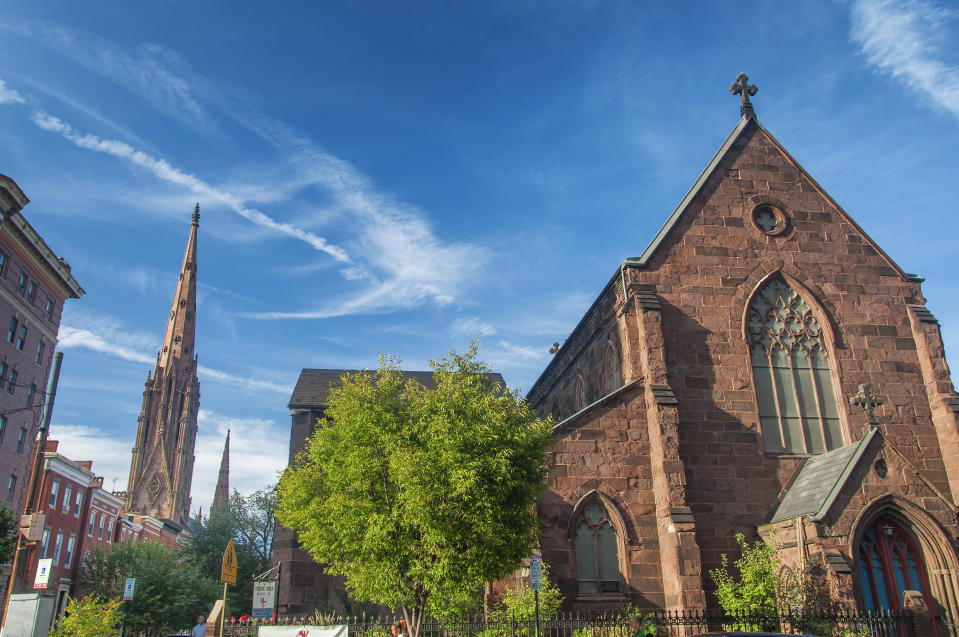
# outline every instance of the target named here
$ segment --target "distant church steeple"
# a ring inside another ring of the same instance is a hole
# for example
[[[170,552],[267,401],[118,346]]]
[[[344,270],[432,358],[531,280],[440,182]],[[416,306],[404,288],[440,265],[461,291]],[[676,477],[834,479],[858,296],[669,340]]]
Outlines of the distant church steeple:
[[[171,520],[185,528],[188,522],[200,393],[197,375],[197,361],[194,351],[195,339],[197,234],[199,223],[199,203],[194,209],[186,253],[182,263],[162,346],[153,373],[148,373],[133,451],[126,501],[128,510]]]
[[[229,467],[230,445],[230,430],[227,434],[217,483],[213,501],[210,511],[211,517],[221,510],[229,510],[229,498],[230,494],[229,485]]]

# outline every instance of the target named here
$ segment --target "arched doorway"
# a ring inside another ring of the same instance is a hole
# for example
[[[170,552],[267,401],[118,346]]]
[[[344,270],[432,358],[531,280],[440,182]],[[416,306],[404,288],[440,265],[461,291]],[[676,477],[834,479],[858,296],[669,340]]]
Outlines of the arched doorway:
[[[879,515],[863,532],[858,544],[857,554],[859,583],[864,609],[872,611],[883,609],[901,612],[904,590],[917,590],[921,592],[928,608],[935,609],[925,562],[916,540],[899,521],[888,515]]]

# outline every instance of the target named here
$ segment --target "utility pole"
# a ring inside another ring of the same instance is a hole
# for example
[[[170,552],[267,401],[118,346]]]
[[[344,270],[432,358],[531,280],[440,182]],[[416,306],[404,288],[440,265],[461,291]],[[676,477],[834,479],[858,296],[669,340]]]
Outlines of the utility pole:
[[[23,517],[32,515],[42,508],[42,503],[37,502],[42,498],[42,482],[44,470],[43,466],[44,453],[47,440],[63,357],[63,352],[56,352],[48,386],[41,425],[39,431],[39,438],[35,446],[28,489],[25,499]],[[12,565],[10,578],[4,598],[2,620],[0,620],[0,632],[5,625],[9,612],[9,605],[11,594],[25,563],[30,560],[20,560],[20,555],[22,550],[30,552],[35,543],[24,544],[22,528],[18,532],[16,549]]]

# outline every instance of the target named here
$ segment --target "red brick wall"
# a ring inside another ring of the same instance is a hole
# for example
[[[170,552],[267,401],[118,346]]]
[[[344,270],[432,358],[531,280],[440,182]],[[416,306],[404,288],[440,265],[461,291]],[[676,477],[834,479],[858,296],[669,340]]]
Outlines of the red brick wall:
[[[6,263],[0,273],[0,362],[17,372],[16,385],[11,396],[5,379],[0,393],[0,412],[19,410],[7,414],[3,435],[0,441],[0,501],[17,515],[22,512],[24,491],[34,447],[48,375],[61,315],[63,301],[7,238],[0,232],[0,252],[6,255]],[[16,317],[20,325],[27,325],[26,339],[22,351],[6,339],[11,317]],[[17,291],[21,273],[27,273],[28,282],[33,282],[38,286],[32,304]],[[26,411],[28,386],[35,383],[34,409]],[[7,486],[11,475],[18,476],[13,500],[8,500]],[[18,454],[17,445],[21,428],[28,430],[22,449]],[[50,321],[45,319],[45,306],[48,299],[53,303],[52,314]],[[35,361],[40,340],[44,341],[44,350],[39,364]]]

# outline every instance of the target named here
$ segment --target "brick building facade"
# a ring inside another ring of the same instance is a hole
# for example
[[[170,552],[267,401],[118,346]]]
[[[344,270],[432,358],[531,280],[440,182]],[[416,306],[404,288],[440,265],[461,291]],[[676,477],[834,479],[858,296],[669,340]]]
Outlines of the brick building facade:
[[[10,177],[0,175],[0,322],[3,339],[0,343],[0,489],[0,503],[11,511],[16,520],[23,511],[25,487],[28,482],[51,363],[57,342],[58,329],[65,299],[82,297],[84,291],[73,277],[69,265],[53,252],[22,214],[22,209],[30,201]],[[0,591],[5,587],[9,576],[9,565],[4,565]]]
[[[745,96],[741,120],[641,257],[624,261],[531,389],[527,398],[538,413],[557,417],[547,491],[541,503],[542,552],[571,607],[586,609],[632,602],[644,607],[680,610],[715,606],[707,571],[720,565],[721,554],[736,555],[735,534],[778,529],[784,561],[793,568],[820,562],[850,603],[863,608],[900,607],[904,588],[919,590],[930,606],[956,619],[959,590],[956,551],[959,492],[959,404],[946,364],[938,324],[926,308],[919,277],[905,273],[807,173],[757,120]],[[896,565],[915,563],[906,573]]]

